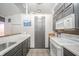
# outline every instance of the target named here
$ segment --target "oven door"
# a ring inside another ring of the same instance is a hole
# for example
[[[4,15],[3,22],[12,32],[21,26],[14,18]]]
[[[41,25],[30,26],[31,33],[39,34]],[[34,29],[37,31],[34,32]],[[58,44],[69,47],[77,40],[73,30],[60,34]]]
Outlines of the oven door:
[[[53,56],[62,56],[63,54],[63,47],[62,47],[55,42],[54,41],[53,42],[51,38],[50,43],[50,55]]]

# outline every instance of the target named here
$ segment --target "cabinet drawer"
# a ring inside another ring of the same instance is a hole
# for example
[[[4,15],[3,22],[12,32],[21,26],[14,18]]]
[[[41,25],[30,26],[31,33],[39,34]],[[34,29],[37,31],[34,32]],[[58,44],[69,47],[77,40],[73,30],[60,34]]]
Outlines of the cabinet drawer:
[[[64,17],[73,13],[74,12],[73,9],[73,5],[72,3],[69,7],[65,8],[65,10],[63,12]]]

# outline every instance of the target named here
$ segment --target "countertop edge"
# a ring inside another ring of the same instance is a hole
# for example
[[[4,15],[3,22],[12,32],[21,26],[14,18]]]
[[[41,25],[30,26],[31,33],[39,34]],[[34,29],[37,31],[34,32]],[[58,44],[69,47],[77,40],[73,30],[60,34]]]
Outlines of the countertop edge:
[[[23,40],[18,42],[15,44],[5,49],[0,52],[0,56],[2,56],[8,52],[15,47],[25,40],[30,37],[30,34],[27,34],[29,35],[25,35],[27,36],[26,39]]]

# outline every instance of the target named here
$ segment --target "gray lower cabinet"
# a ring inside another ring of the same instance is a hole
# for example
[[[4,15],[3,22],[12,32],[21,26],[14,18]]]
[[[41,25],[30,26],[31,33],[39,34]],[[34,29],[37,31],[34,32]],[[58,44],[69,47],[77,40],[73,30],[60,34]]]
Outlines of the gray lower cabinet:
[[[68,50],[64,48],[63,54],[65,55],[63,56],[75,56],[73,53]]]
[[[6,56],[14,56],[14,53],[15,55],[18,51],[18,50],[22,49],[22,44],[19,44],[19,45],[15,47],[11,50],[5,54],[3,55]],[[22,52],[22,51],[21,50],[21,52]]]
[[[18,50],[13,56],[22,56],[23,55],[22,50],[22,49]]]
[[[26,55],[28,51],[28,39],[26,39],[23,43],[23,56],[27,56]]]
[[[23,43],[23,56],[26,56],[28,54],[30,46],[30,37],[26,39]]]
[[[3,55],[6,56],[26,56],[29,50],[30,44],[30,37],[28,38],[18,45],[5,54]]]
[[[28,39],[28,52],[30,48],[30,36]]]

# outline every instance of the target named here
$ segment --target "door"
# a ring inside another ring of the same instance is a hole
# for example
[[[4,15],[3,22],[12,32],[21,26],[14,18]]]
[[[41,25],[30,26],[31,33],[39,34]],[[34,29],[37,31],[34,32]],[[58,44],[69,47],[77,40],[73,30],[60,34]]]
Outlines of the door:
[[[45,48],[45,17],[43,16],[41,17],[35,16],[35,48]]]

